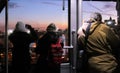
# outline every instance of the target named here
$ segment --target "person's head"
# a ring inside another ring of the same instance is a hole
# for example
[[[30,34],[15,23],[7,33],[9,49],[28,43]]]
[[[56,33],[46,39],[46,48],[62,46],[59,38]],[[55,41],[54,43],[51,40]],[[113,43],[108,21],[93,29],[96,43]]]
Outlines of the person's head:
[[[50,23],[47,27],[46,32],[47,30],[47,35],[49,35],[49,38],[51,42],[55,43],[59,37],[58,33],[57,28],[54,23]]]
[[[102,22],[102,15],[100,13],[96,12],[92,14],[91,13],[90,21],[92,22],[99,21],[97,22]]]
[[[15,31],[27,32],[27,28],[26,30],[25,25],[23,22],[19,21],[18,21],[15,27]]]
[[[62,36],[63,32],[62,29],[58,29],[58,32],[59,36]]]
[[[55,24],[54,23],[50,23],[47,28],[47,30],[46,28],[47,32],[56,32],[57,30],[57,28]]]

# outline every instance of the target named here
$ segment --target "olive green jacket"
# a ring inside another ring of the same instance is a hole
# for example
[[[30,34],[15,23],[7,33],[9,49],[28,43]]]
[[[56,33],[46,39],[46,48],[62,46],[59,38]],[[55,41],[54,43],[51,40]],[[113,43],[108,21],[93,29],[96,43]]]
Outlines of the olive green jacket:
[[[117,64],[116,59],[113,54],[113,49],[117,49],[117,47],[119,43],[119,38],[110,27],[103,23],[94,22],[94,24],[93,22],[90,28],[90,35],[89,35],[86,47],[86,49],[88,56],[88,62],[90,70],[90,73],[114,73],[114,71],[116,68]],[[84,36],[80,36],[78,39],[78,41],[80,45],[79,47],[84,47],[85,45],[85,40]]]

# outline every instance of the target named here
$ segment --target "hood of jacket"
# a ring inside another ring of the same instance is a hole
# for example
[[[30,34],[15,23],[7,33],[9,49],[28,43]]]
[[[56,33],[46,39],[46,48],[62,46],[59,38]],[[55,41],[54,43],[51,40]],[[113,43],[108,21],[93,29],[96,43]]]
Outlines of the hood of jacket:
[[[89,34],[92,34],[95,30],[100,24],[104,24],[101,22],[96,22],[98,21],[91,23],[91,25],[90,29]]]
[[[25,24],[23,22],[19,21],[18,21],[15,27],[15,30],[14,31],[27,32],[29,30],[25,28]]]

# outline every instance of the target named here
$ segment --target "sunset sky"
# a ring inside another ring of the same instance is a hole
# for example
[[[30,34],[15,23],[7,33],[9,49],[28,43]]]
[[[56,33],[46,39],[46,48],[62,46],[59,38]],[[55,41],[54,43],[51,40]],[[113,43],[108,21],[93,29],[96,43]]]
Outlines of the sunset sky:
[[[9,7],[8,12],[9,18],[8,22],[9,20],[9,28],[14,28],[14,27],[17,22],[18,21],[22,21],[26,24],[29,24],[33,26],[34,28],[39,29],[39,28],[41,29],[45,29],[47,25],[49,25],[51,23],[55,23],[59,28],[64,29],[68,27],[68,7],[67,0],[65,0],[65,10],[62,10],[63,4],[62,0],[9,0]],[[87,1],[83,2],[83,20],[87,20],[89,17],[91,13],[96,12],[101,12],[103,16],[103,19],[109,19],[110,16],[115,19],[117,18],[117,16],[115,8],[115,2],[98,2]],[[0,14],[0,30],[4,29],[5,19],[5,8]],[[72,20],[73,22],[75,21],[73,20]],[[74,13],[73,14],[74,16]]]
[[[67,2],[65,2],[65,9],[63,12],[62,7],[62,2],[63,4],[62,0],[10,0],[9,3],[9,10],[8,8],[9,12],[8,10],[9,20],[8,19],[9,23],[9,28],[14,27],[18,20],[19,21],[23,21],[25,23],[32,25],[33,27],[42,29],[51,23],[55,23],[58,27],[63,29],[67,28],[67,15],[68,17],[67,13],[68,14],[67,12],[68,8],[67,10],[68,6],[67,8]],[[0,25],[4,25],[5,14],[5,10],[4,9],[0,15]]]

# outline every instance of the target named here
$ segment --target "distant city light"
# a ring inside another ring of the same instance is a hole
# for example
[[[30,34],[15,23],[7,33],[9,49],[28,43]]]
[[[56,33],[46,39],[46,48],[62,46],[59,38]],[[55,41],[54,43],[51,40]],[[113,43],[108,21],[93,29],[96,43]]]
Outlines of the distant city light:
[[[110,25],[114,22],[111,21],[108,21],[107,24]]]
[[[27,30],[27,33],[30,34],[30,30]]]
[[[8,29],[8,34],[9,36],[12,32],[13,34],[13,29]]]
[[[115,26],[116,23],[114,19],[113,20],[111,16],[109,20],[105,20],[105,23],[109,26]]]

